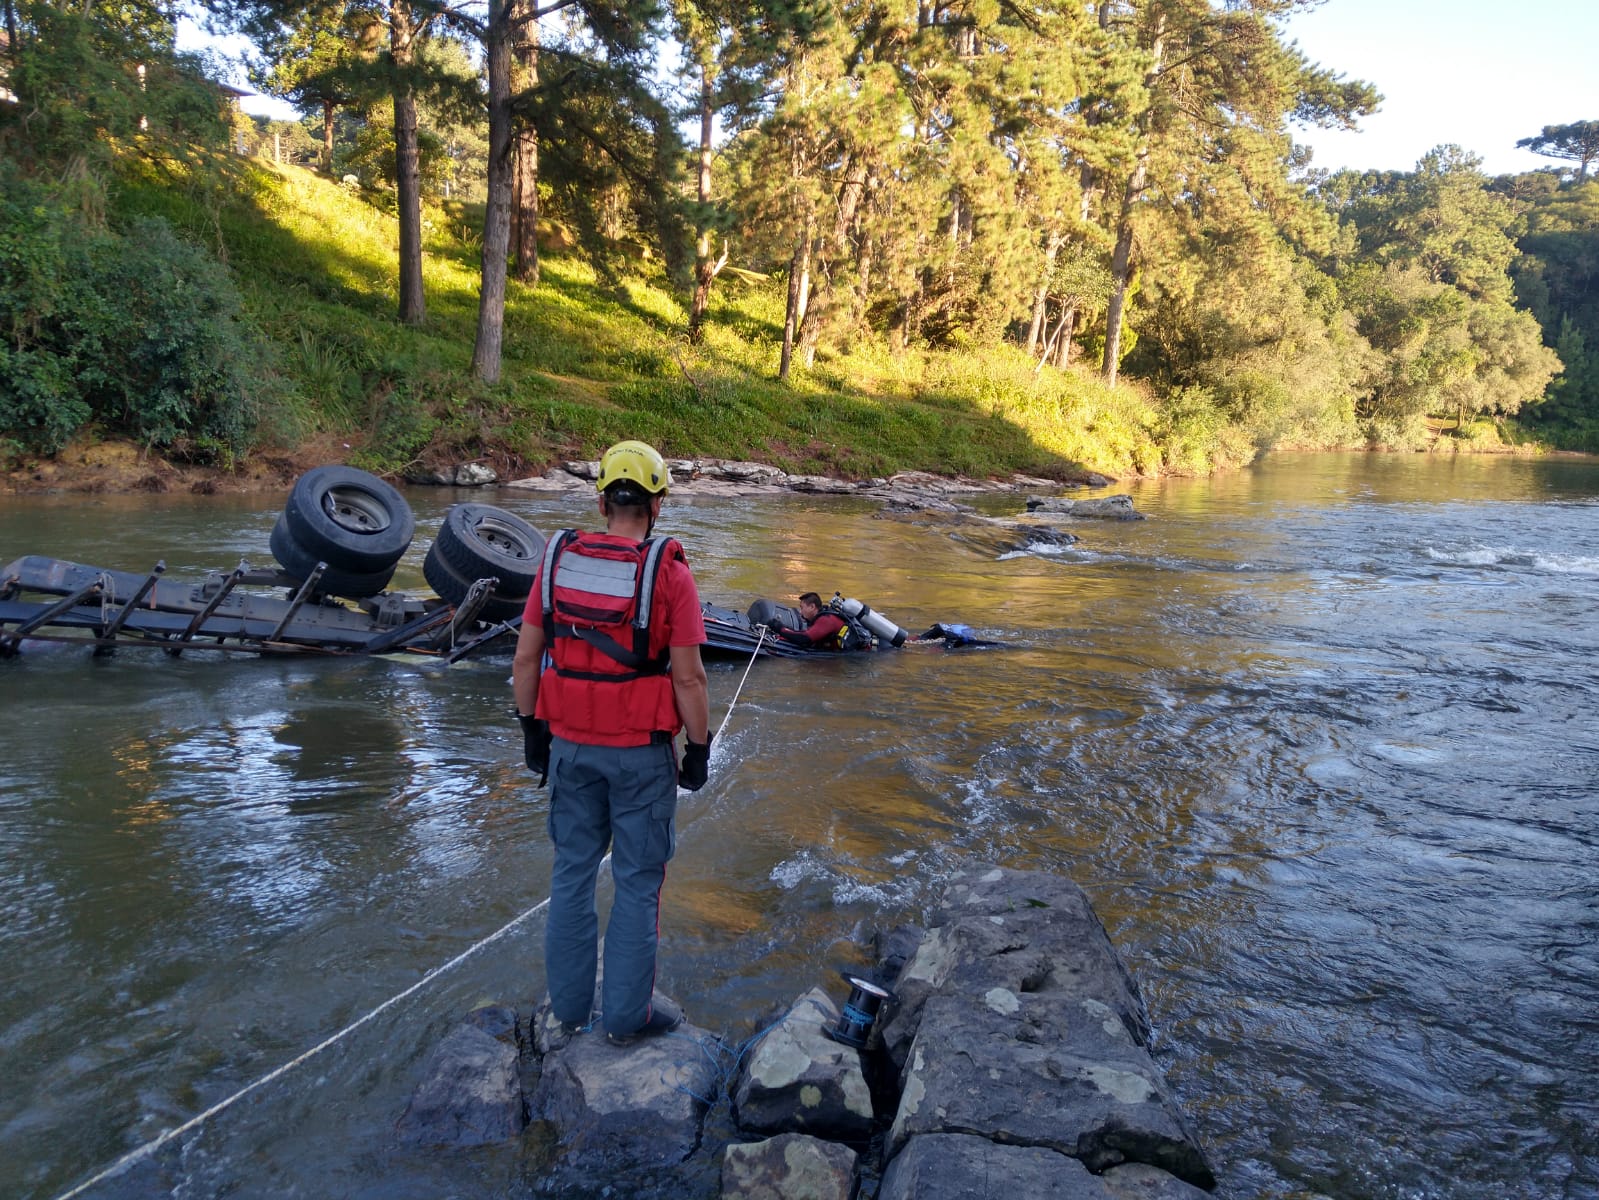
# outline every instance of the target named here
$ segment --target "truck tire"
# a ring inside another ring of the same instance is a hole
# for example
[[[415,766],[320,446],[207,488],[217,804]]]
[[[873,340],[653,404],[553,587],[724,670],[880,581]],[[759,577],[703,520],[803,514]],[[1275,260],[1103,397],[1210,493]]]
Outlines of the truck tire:
[[[335,465],[318,467],[302,475],[292,489],[283,513],[288,533],[303,555],[353,575],[369,575],[392,570],[407,550],[414,535],[415,521],[407,502],[392,485],[367,472],[347,466]]]
[[[473,581],[491,576],[499,579],[480,613],[484,621],[509,620],[521,615],[542,561],[545,539],[539,532],[517,515],[488,505],[465,503],[451,507],[424,562],[424,577],[441,597],[453,604],[461,603]]]
[[[345,570],[330,563],[319,581],[319,592],[355,599],[378,595],[385,589],[395,573],[396,563],[376,572],[360,572]],[[306,550],[297,543],[289,532],[285,516],[280,514],[270,536],[269,542],[272,553],[286,574],[303,582],[315,568],[317,562],[327,560]]]

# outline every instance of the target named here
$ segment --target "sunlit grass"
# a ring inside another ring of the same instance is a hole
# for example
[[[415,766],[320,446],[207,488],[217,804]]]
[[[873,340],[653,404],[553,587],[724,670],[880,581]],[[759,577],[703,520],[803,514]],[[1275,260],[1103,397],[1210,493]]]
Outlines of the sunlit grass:
[[[530,468],[568,457],[593,457],[610,441],[640,436],[670,456],[751,458],[806,472],[870,478],[908,469],[982,476],[1024,472],[1064,478],[1091,469],[1116,474],[1157,466],[1153,406],[1134,388],[1106,389],[1088,375],[1044,369],[1012,347],[965,353],[895,352],[870,339],[777,381],[785,283],[729,276],[719,281],[702,344],[687,344],[685,302],[647,262],[618,286],[609,285],[580,257],[546,253],[536,289],[508,280],[501,383],[484,387],[469,372],[478,311],[480,214],[449,206],[424,212],[426,322],[412,329],[397,321],[397,220],[372,198],[299,169],[233,161],[230,189],[197,190],[147,171],[126,179],[122,204],[130,211],[159,212],[198,240],[216,243],[237,275],[251,315],[274,345],[294,418],[280,427],[348,433],[362,462],[390,470],[422,454],[498,446]]]

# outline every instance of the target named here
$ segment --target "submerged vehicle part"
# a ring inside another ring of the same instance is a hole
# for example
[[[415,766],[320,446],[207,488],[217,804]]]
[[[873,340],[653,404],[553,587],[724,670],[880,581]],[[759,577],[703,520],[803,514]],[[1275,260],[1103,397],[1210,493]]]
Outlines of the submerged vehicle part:
[[[484,504],[462,503],[451,507],[424,562],[424,577],[442,598],[456,604],[472,584],[479,579],[494,579],[493,587],[482,608],[484,620],[512,620],[520,617],[540,566],[546,543],[542,534],[513,513]]]
[[[313,468],[295,482],[282,515],[286,534],[312,561],[325,561],[330,567],[357,574],[374,574],[393,567],[409,547],[415,531],[414,518],[406,501],[392,485],[365,471],[346,466],[336,465]]]

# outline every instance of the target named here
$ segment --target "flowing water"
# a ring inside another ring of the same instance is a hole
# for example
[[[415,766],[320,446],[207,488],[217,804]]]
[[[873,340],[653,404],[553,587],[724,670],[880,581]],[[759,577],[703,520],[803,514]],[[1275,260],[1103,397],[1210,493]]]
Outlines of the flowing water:
[[[770,1010],[862,959],[858,938],[924,914],[953,868],[982,861],[1068,873],[1086,888],[1142,987],[1158,1034],[1157,1058],[1215,1160],[1226,1197],[1596,1197],[1599,1179],[1599,462],[1318,455],[1278,458],[1219,480],[1152,483],[1133,489],[1144,523],[1082,523],[1078,546],[1018,551],[993,531],[884,516],[874,504],[842,500],[679,501],[662,526],[685,540],[705,597],[728,603],[842,588],[915,628],[938,619],[967,621],[1005,648],[758,663],[713,758],[711,785],[684,799],[665,897],[660,983],[703,1025],[738,1041],[758,1031]],[[52,1198],[366,1017],[359,1027],[87,1194],[93,1196],[520,1197],[538,1182],[515,1150],[425,1153],[397,1145],[391,1130],[436,1039],[481,999],[525,1003],[542,989],[540,913],[386,1008],[373,1010],[540,903],[551,873],[544,800],[521,769],[504,662],[280,660],[125,651],[109,659],[36,645],[0,670],[0,1194]],[[264,561],[280,498],[10,498],[0,501],[0,560],[37,552],[135,571],[165,557],[171,576]],[[588,501],[499,493],[411,492],[420,534],[396,582],[420,590],[422,551],[452,500],[499,503],[547,529],[592,519]],[[713,720],[720,721],[744,664],[712,665]]]

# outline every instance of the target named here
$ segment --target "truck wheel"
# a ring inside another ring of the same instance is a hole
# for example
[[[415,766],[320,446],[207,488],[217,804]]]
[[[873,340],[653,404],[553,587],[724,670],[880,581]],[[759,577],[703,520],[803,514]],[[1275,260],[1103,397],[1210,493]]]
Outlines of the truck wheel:
[[[495,576],[498,580],[480,615],[487,621],[507,620],[521,615],[542,560],[546,540],[538,531],[515,514],[487,505],[465,503],[452,506],[424,563],[424,577],[441,597],[457,605],[463,600],[470,585],[478,579]]]
[[[283,513],[289,535],[304,554],[345,572],[360,575],[391,571],[406,551],[414,535],[415,521],[407,502],[393,486],[370,473],[340,464],[316,468],[302,475],[292,489]]]
[[[395,573],[396,563],[376,572],[358,572],[346,570],[329,563],[319,582],[319,590],[328,594],[356,599],[377,595],[385,589]],[[280,514],[270,536],[269,544],[274,557],[288,575],[302,581],[308,578],[318,562],[328,560],[307,551],[297,543],[289,532],[285,516]]]

